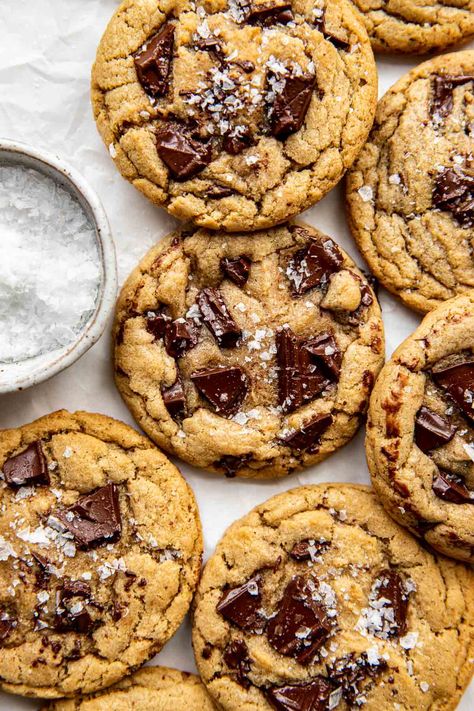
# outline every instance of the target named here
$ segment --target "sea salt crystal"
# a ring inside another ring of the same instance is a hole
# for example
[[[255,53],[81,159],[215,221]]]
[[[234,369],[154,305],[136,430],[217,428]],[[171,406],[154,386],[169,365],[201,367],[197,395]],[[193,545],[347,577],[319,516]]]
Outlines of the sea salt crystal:
[[[368,202],[372,200],[373,198],[373,191],[371,187],[365,185],[360,188],[357,191],[361,198],[363,202]]]
[[[96,307],[101,271],[97,241],[94,228],[77,200],[55,182],[37,171],[16,166],[0,166],[0,222],[1,244],[0,277],[0,362],[16,362],[64,347],[74,341]]]

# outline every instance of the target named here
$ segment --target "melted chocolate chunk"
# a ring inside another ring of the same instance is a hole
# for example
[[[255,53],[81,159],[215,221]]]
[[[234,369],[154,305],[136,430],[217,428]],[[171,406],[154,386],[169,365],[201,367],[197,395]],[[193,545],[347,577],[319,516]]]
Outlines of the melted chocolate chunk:
[[[220,262],[221,268],[225,275],[227,277],[238,286],[242,288],[248,280],[251,264],[250,258],[245,255],[241,255],[235,258],[223,257]]]
[[[254,143],[254,140],[249,128],[247,127],[239,132],[231,131],[223,137],[223,149],[228,153],[232,155],[237,155]]]
[[[379,575],[375,587],[377,599],[382,600],[388,600],[394,615],[393,624],[390,631],[390,635],[402,636],[406,631],[406,623],[408,607],[408,598],[403,581],[399,574],[395,571],[390,569],[385,569]]]
[[[338,247],[332,239],[324,238],[322,242],[312,240],[308,246],[294,253],[288,262],[286,273],[296,295],[301,295],[317,286],[325,286],[331,274],[340,270],[343,263],[343,257]]]
[[[326,372],[329,378],[336,381],[339,379],[342,361],[342,354],[332,333],[326,331],[319,334],[305,343],[303,347],[310,353],[317,363],[319,363]]]
[[[4,606],[0,606],[0,644],[5,641],[16,627],[18,623],[17,616],[11,610]]]
[[[465,503],[474,504],[474,497],[459,477],[457,477],[445,471],[440,470],[433,480],[432,489],[436,496],[446,501],[456,504],[463,504]]]
[[[261,5],[250,9],[246,16],[246,22],[251,25],[257,25],[261,27],[269,27],[276,24],[287,24],[295,19],[292,12],[291,3],[276,6],[275,5],[265,6]]]
[[[245,464],[251,460],[251,454],[238,456],[226,455],[214,464],[217,468],[223,469],[226,477],[231,478],[235,477],[238,470],[242,468]]]
[[[435,185],[432,198],[433,206],[441,210],[450,212],[455,220],[463,227],[471,227],[474,223],[474,177],[463,172],[461,168],[446,168],[435,176]]]
[[[171,318],[159,310],[154,311],[148,311],[146,314],[146,327],[149,333],[153,335],[155,339],[159,339],[164,337],[167,325],[171,322]]]
[[[299,429],[289,434],[280,437],[280,442],[295,451],[307,451],[311,453],[316,450],[319,444],[321,436],[332,423],[333,419],[332,414],[317,414],[312,419],[307,422]]]
[[[191,379],[201,393],[214,407],[217,413],[225,415],[229,415],[233,414],[238,410],[244,399],[247,393],[248,387],[248,379],[243,370],[239,367],[224,366],[213,368],[200,370],[191,374]]]
[[[181,318],[167,323],[165,332],[164,341],[166,350],[169,355],[174,358],[179,358],[197,345],[199,336],[199,328],[192,319],[187,319]]]
[[[449,75],[435,76],[433,80],[433,93],[430,108],[430,112],[432,117],[437,120],[444,119],[452,111],[453,105],[453,92],[456,87],[474,81],[474,75],[461,75],[457,76]]]
[[[241,329],[237,325],[229,312],[220,292],[218,289],[210,288],[205,288],[198,293],[196,301],[202,314],[203,320],[214,336],[218,344],[222,348],[232,348],[236,346],[242,335]]]
[[[275,97],[269,111],[269,118],[271,134],[279,140],[283,140],[299,130],[302,126],[311,101],[311,98],[316,87],[316,76],[309,74],[304,74],[300,76],[292,75],[280,79],[269,71],[268,77],[270,84],[275,81],[283,81],[283,88],[277,93],[273,92]]]
[[[303,561],[312,560],[326,550],[330,543],[326,541],[317,541],[313,539],[306,539],[296,543],[293,547],[290,553],[291,557],[299,562]]]
[[[311,587],[310,582],[302,576],[295,576],[287,586],[281,599],[277,613],[268,623],[266,632],[269,643],[281,654],[287,656],[293,656],[300,664],[307,664],[311,662],[317,652],[329,635],[332,629],[323,605],[312,598],[316,588],[315,584]]]
[[[174,384],[168,387],[162,387],[161,390],[162,395],[165,406],[172,418],[178,417],[184,414],[186,409],[186,400],[182,381],[180,377],[178,376]]]
[[[217,37],[210,37],[206,38],[200,38],[195,41],[195,47],[202,51],[206,51],[215,55],[215,56],[219,61],[223,60],[225,55],[223,49],[222,44]]]
[[[215,609],[226,619],[241,629],[253,632],[259,632],[263,630],[266,622],[260,611],[262,600],[260,587],[261,581],[261,577],[257,574],[241,585],[231,589],[224,593]]]
[[[162,27],[158,33],[148,42],[145,48],[135,55],[135,66],[138,78],[145,92],[153,97],[163,96],[168,91],[169,83],[169,76],[171,68],[173,49],[175,26],[167,21]]]
[[[193,136],[191,131],[183,125],[177,122],[163,124],[156,132],[156,143],[158,155],[168,167],[175,180],[187,180],[202,171],[212,161],[211,146],[210,141],[203,141]]]
[[[244,640],[236,639],[229,644],[226,648],[223,655],[223,661],[229,668],[237,671],[236,679],[245,688],[249,688],[250,683],[246,675],[250,670],[250,661],[248,649]]]
[[[110,483],[89,494],[80,498],[66,510],[57,512],[55,515],[65,529],[71,533],[79,547],[86,548],[106,542],[111,542],[121,534],[121,519],[118,490],[114,483]]]
[[[288,685],[280,687],[271,687],[264,693],[271,705],[278,711],[327,711],[330,693],[332,692],[332,687],[324,677],[318,676],[312,682],[302,685]]]
[[[362,691],[360,685],[368,678],[374,678],[387,668],[387,662],[381,658],[377,664],[370,664],[364,652],[360,657],[356,658],[353,654],[348,655],[334,662],[332,666],[328,667],[328,672],[330,680],[334,687],[341,688],[342,695],[345,701],[351,705],[357,704],[357,700]]]
[[[46,458],[42,449],[41,441],[37,440],[20,453],[6,460],[3,465],[3,471],[5,482],[12,487],[16,487],[49,484],[50,482]]]
[[[66,579],[57,594],[57,604],[54,621],[54,629],[58,632],[65,633],[71,631],[82,634],[89,634],[96,625],[86,606],[91,600],[91,590],[89,585],[81,581],[74,581]]]
[[[424,453],[450,442],[457,430],[456,426],[450,424],[448,420],[422,405],[416,416],[415,423],[415,441],[417,445]]]
[[[474,420],[474,360],[467,360],[461,363],[444,367],[435,367],[431,373],[434,382],[449,394],[452,399],[469,419]]]
[[[212,199],[222,199],[230,196],[234,194],[234,190],[230,188],[223,186],[218,185],[214,185],[209,188],[205,193],[205,197]]]

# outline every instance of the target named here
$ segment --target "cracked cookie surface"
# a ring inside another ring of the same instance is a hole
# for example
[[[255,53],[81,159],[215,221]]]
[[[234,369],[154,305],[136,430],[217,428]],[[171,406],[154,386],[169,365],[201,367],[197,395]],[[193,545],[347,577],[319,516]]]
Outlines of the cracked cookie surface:
[[[372,125],[377,95],[376,70],[371,47],[361,19],[347,0],[335,0],[326,6],[323,1],[261,2],[214,0],[194,3],[189,0],[127,0],[118,8],[100,44],[92,75],[92,100],[97,126],[120,172],[141,192],[175,216],[207,228],[231,231],[248,231],[268,227],[285,221],[321,199],[341,178],[359,152]]]
[[[367,457],[373,484],[389,513],[398,521],[444,554],[473,563],[474,556],[474,411],[472,407],[474,388],[474,295],[463,295],[447,302],[426,316],[420,326],[395,352],[380,374],[371,399],[366,443]]]
[[[230,476],[273,478],[315,464],[346,443],[355,433],[365,415],[373,382],[383,363],[384,341],[380,308],[371,287],[349,257],[331,239],[311,227],[296,223],[251,235],[224,235],[201,230],[171,234],[151,249],[124,285],[117,306],[114,328],[116,384],[139,425],[162,448],[196,466]]]
[[[471,676],[474,644],[474,574],[466,566],[431,554],[387,515],[369,487],[333,484],[296,488],[264,502],[228,529],[205,568],[195,600],[193,642],[197,665],[205,685],[225,711],[289,711],[301,709],[346,711],[360,706],[368,711],[421,711],[454,709]]]
[[[144,437],[125,424],[103,415],[57,411],[25,426],[0,432],[0,573],[0,688],[10,693],[48,698],[93,692],[113,684],[157,653],[177,629],[189,607],[200,572],[202,541],[199,517],[193,494],[175,466]]]
[[[442,302],[474,287],[473,237],[474,211],[474,51],[465,51],[439,57],[424,63],[406,75],[389,90],[379,103],[374,127],[365,146],[348,177],[347,186],[348,215],[352,232],[362,253],[376,277],[409,307],[426,313]]]
[[[200,679],[195,675],[164,667],[144,668],[110,688],[95,695],[53,702],[43,707],[42,711],[124,711],[132,709],[139,711],[215,711],[216,708]]]

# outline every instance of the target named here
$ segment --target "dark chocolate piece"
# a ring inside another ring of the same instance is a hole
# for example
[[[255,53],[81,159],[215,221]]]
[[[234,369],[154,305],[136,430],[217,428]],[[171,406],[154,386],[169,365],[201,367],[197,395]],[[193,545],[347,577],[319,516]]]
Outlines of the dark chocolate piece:
[[[171,69],[175,28],[174,24],[168,22],[163,25],[158,33],[147,43],[145,48],[135,55],[135,66],[138,78],[145,92],[153,97],[157,97],[162,96],[167,93],[169,85],[169,76]]]
[[[299,562],[311,560],[325,551],[329,545],[329,541],[319,541],[312,539],[306,539],[300,541],[295,544],[290,552],[291,557]]]
[[[448,420],[422,405],[416,416],[415,423],[415,441],[417,445],[423,452],[427,452],[450,442],[457,430],[456,426],[450,424]]]
[[[301,76],[291,75],[280,78],[269,72],[268,79],[271,85],[272,76],[277,81],[283,81],[283,88],[278,92],[270,92],[275,95],[269,110],[269,116],[270,128],[272,135],[281,140],[298,131],[302,126],[311,101],[312,94],[316,87],[316,76],[311,74],[302,74]]]
[[[255,70],[255,65],[252,61],[244,60],[232,60],[232,64],[234,64],[242,69],[245,73],[249,74]]]
[[[218,289],[210,288],[205,288],[198,293],[196,301],[202,314],[203,320],[214,336],[218,344],[222,348],[232,348],[236,346],[242,335],[241,329],[237,325],[229,312],[220,292]]]
[[[18,623],[17,615],[13,613],[12,610],[4,606],[0,606],[0,644],[5,641],[16,627]]]
[[[407,626],[408,596],[401,576],[395,570],[387,569],[382,571],[379,575],[374,588],[376,592],[377,599],[382,600],[388,600],[394,615],[393,624],[389,633],[391,635],[402,636],[406,631]]]
[[[443,75],[433,77],[433,93],[430,108],[431,116],[436,120],[444,119],[452,111],[453,105],[453,95],[454,89],[458,86],[474,81],[474,75],[461,75],[457,76],[449,75]]]
[[[318,447],[321,436],[332,423],[333,419],[332,414],[317,414],[302,426],[299,430],[283,436],[279,438],[282,443],[295,451],[307,451],[312,452]]]
[[[313,599],[313,595],[317,588],[315,584],[311,585],[303,576],[296,576],[288,584],[281,599],[277,613],[268,623],[266,632],[269,643],[282,655],[294,657],[299,663],[304,664],[310,663],[318,650],[330,634],[332,628],[322,604]]]
[[[436,496],[446,501],[456,504],[474,504],[474,496],[465,485],[460,478],[453,475],[440,469],[437,474],[433,479],[432,488]]]
[[[229,644],[224,651],[223,658],[224,663],[231,669],[237,671],[236,678],[238,682],[245,688],[249,688],[250,683],[246,675],[250,670],[250,661],[248,648],[244,640],[240,639],[236,639]]]
[[[174,358],[179,358],[197,345],[199,336],[199,328],[192,318],[187,319],[181,318],[167,323],[165,332],[164,341],[166,350],[169,355]]]
[[[305,342],[303,347],[310,353],[317,363],[320,363],[330,379],[337,381],[339,378],[342,361],[342,354],[337,344],[333,334],[329,331],[325,331]]]
[[[238,131],[234,129],[232,130],[223,137],[223,149],[228,153],[232,155],[237,155],[254,143],[254,140],[249,128],[245,127],[244,129]]]
[[[194,46],[198,49],[202,51],[206,51],[214,55],[220,61],[224,60],[225,55],[223,49],[222,44],[218,38],[213,36],[206,38],[200,38],[195,41]]]
[[[266,622],[260,611],[262,601],[260,588],[261,582],[261,577],[257,574],[238,587],[232,588],[223,594],[216,608],[219,613],[226,619],[241,629],[253,632],[263,631]]]
[[[167,324],[171,322],[171,318],[160,310],[154,311],[148,311],[146,314],[146,327],[149,333],[153,335],[155,339],[163,338],[165,333]]]
[[[442,171],[436,174],[435,180],[435,184],[432,197],[433,206],[441,210],[450,212],[455,220],[463,227],[471,227],[474,223],[474,177],[463,172],[462,168],[446,168]]]
[[[205,197],[212,199],[222,199],[230,196],[234,194],[234,190],[230,188],[224,186],[218,185],[214,185],[207,189],[205,193]]]
[[[93,630],[95,623],[86,606],[91,602],[91,587],[86,583],[81,581],[65,579],[62,588],[59,589],[57,595],[57,605],[54,620],[54,629],[58,632],[65,633],[71,631],[82,634],[88,634]]]
[[[214,407],[217,413],[225,415],[229,415],[233,414],[238,410],[244,399],[247,393],[248,387],[248,378],[242,369],[238,366],[232,367],[223,366],[214,368],[200,370],[191,374],[191,379],[201,393]]]
[[[91,493],[80,498],[66,510],[56,512],[55,516],[66,530],[70,532],[79,546],[86,549],[94,545],[115,540],[121,534],[121,517],[117,484],[109,483]]]
[[[269,27],[276,24],[287,24],[295,19],[292,12],[291,3],[287,4],[263,6],[265,5],[260,5],[250,9],[245,19],[248,24],[253,25],[257,25],[261,27]]]
[[[172,418],[178,417],[184,414],[186,407],[186,400],[182,381],[179,374],[174,384],[168,387],[162,387],[161,392],[165,406]]]
[[[238,286],[242,288],[248,280],[251,264],[250,258],[245,255],[241,255],[235,258],[223,257],[220,262],[220,266],[226,277],[227,277]]]
[[[351,654],[337,660],[328,668],[328,672],[330,681],[335,688],[341,688],[342,696],[351,709],[357,702],[358,698],[362,692],[360,685],[368,678],[373,679],[387,668],[387,662],[383,659],[379,659],[378,665],[369,662],[364,652],[360,657],[356,658],[355,655]]]
[[[435,367],[431,373],[434,382],[449,394],[452,399],[469,419],[474,420],[474,360],[467,360],[461,363],[444,367]]]
[[[43,589],[47,587],[50,581],[51,576],[50,569],[50,562],[43,556],[36,552],[32,551],[31,554],[34,560],[36,565],[35,574],[35,586],[38,588]]]
[[[211,145],[210,141],[203,141],[193,136],[190,130],[182,124],[176,123],[165,123],[157,130],[156,137],[157,153],[167,166],[175,180],[187,180],[202,171],[212,161]]]
[[[325,12],[326,11],[322,10],[320,15],[314,19],[314,23],[315,27],[323,34],[325,39],[332,43],[336,48],[342,51],[349,51],[351,47],[350,43],[347,41],[337,37],[326,29],[325,16]]]
[[[286,272],[295,294],[300,295],[319,285],[325,286],[330,275],[335,272],[339,271],[343,263],[343,257],[338,247],[332,239],[324,238],[321,242],[314,240],[306,247],[295,252],[289,260]]]
[[[238,456],[227,455],[223,457],[218,461],[214,465],[215,467],[223,469],[226,477],[231,478],[236,477],[236,472],[246,464],[252,458],[250,454]]]
[[[333,689],[326,678],[319,676],[309,683],[300,685],[288,685],[280,687],[271,687],[265,691],[265,695],[272,706],[278,711],[327,711],[328,707],[329,697]]]
[[[46,458],[42,449],[41,441],[38,440],[29,445],[26,449],[14,456],[9,458],[4,462],[2,470],[3,470],[5,482],[12,487],[16,487],[38,485],[46,485],[50,483],[48,468]]]

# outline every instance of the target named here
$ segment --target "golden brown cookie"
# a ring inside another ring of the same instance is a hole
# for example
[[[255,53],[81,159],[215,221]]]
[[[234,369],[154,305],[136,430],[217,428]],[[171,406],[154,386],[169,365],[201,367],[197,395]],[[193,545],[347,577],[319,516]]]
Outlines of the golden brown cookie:
[[[364,148],[348,177],[347,184],[348,215],[352,232],[362,253],[376,277],[408,306],[423,312],[427,312],[449,298],[474,287],[474,264],[472,256],[474,239],[474,51],[465,51],[439,57],[424,63],[407,74],[389,90],[379,103],[374,127]]]
[[[22,427],[0,432],[0,645],[0,687],[10,693],[48,698],[95,692],[116,682],[156,654],[177,629],[189,606],[200,572],[202,538],[198,512],[192,492],[175,467],[148,440],[126,425],[103,415],[58,411]]]
[[[473,563],[474,556],[474,292],[447,302],[426,316],[420,326],[395,352],[380,374],[372,395],[366,441],[367,457],[374,486],[388,512],[400,523],[444,554]]]
[[[202,227],[231,231],[249,231],[279,224],[318,201],[341,179],[365,141],[373,121],[377,94],[377,77],[372,51],[362,20],[346,0],[315,4],[312,0],[272,1],[209,0],[205,2],[188,0],[124,0],[112,19],[100,43],[92,77],[92,102],[98,128],[121,174],[146,196],[178,218],[192,221]]]
[[[255,234],[229,236],[200,230],[171,234],[151,249],[126,282],[118,302],[114,327],[116,382],[121,394],[138,423],[160,447],[194,465],[231,476],[275,478],[319,462],[353,437],[365,415],[372,384],[383,363],[384,341],[380,309],[372,289],[349,257],[329,238],[308,225],[292,224]]]
[[[265,501],[228,529],[205,568],[195,600],[193,639],[196,661],[204,683],[224,711],[346,711],[361,707],[367,711],[447,711],[455,708],[471,677],[474,646],[474,573],[464,565],[430,553],[386,514],[374,494],[367,487],[341,484],[325,484],[294,489]]]

